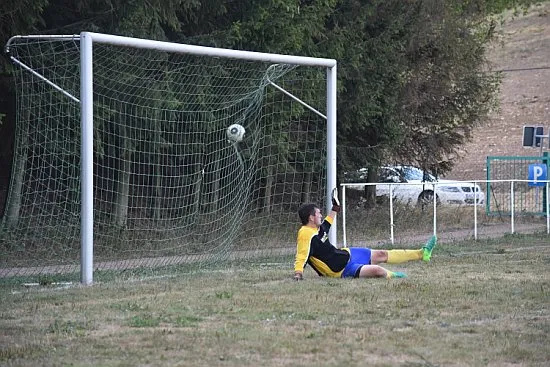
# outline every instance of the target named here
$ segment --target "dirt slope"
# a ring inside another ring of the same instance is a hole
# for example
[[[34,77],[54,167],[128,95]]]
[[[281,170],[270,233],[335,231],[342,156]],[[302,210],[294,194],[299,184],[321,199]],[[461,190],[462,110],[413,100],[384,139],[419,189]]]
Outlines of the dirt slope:
[[[494,45],[490,50],[490,59],[493,64],[491,69],[504,71],[500,94],[500,110],[493,113],[487,123],[476,128],[473,133],[473,141],[464,146],[453,170],[446,176],[455,179],[486,179],[486,157],[506,155],[535,156],[540,155],[540,149],[522,147],[523,126],[528,125],[543,126],[547,135],[550,128],[550,0],[541,5],[532,7],[526,16],[519,15],[515,17],[510,13],[506,15],[504,24],[500,28],[503,43]],[[549,151],[547,138],[544,142],[545,151]]]

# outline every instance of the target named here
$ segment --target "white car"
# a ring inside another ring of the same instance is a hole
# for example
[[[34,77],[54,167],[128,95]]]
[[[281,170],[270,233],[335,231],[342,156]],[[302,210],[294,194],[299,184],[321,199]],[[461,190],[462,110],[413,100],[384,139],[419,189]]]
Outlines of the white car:
[[[390,186],[394,187],[392,193],[395,200],[407,203],[424,204],[433,202],[434,188],[435,185],[436,198],[438,203],[444,204],[472,205],[477,198],[477,204],[483,204],[485,200],[485,195],[479,185],[469,182],[447,180],[441,179],[437,179],[432,175],[418,168],[411,166],[385,166],[380,168],[379,173],[379,182],[376,186],[376,196],[389,196]],[[353,175],[351,175],[345,180],[351,183],[353,179],[351,176],[355,176],[358,182],[365,182],[367,172],[366,169],[360,169]],[[349,186],[353,189],[363,189],[365,186]]]

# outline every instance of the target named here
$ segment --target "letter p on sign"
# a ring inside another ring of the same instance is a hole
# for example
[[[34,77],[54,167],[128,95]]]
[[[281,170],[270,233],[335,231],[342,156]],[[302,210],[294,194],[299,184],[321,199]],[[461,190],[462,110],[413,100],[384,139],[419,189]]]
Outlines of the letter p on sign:
[[[528,181],[529,179],[528,186],[545,186],[547,182],[540,182],[542,181],[546,181],[548,176],[547,167],[545,164],[530,164],[528,171]]]

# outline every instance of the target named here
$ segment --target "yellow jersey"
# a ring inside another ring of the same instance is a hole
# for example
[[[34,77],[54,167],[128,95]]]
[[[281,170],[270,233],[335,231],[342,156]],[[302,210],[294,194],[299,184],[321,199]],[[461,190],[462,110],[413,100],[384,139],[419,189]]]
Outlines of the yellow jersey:
[[[348,248],[339,249],[332,245],[328,239],[328,235],[333,219],[327,216],[321,225],[318,229],[303,225],[298,232],[297,241],[297,245],[294,268],[296,272],[303,272],[305,265],[308,264],[321,276],[336,277],[341,277],[342,272],[350,259],[350,254]]]

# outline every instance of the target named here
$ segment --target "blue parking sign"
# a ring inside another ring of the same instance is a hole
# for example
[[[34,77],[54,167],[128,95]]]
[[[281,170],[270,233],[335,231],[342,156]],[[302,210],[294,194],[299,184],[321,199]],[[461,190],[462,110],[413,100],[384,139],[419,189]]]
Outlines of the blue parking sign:
[[[545,182],[548,178],[547,166],[544,164],[530,164],[528,168],[528,181],[529,179],[528,186],[545,186],[547,182]]]

